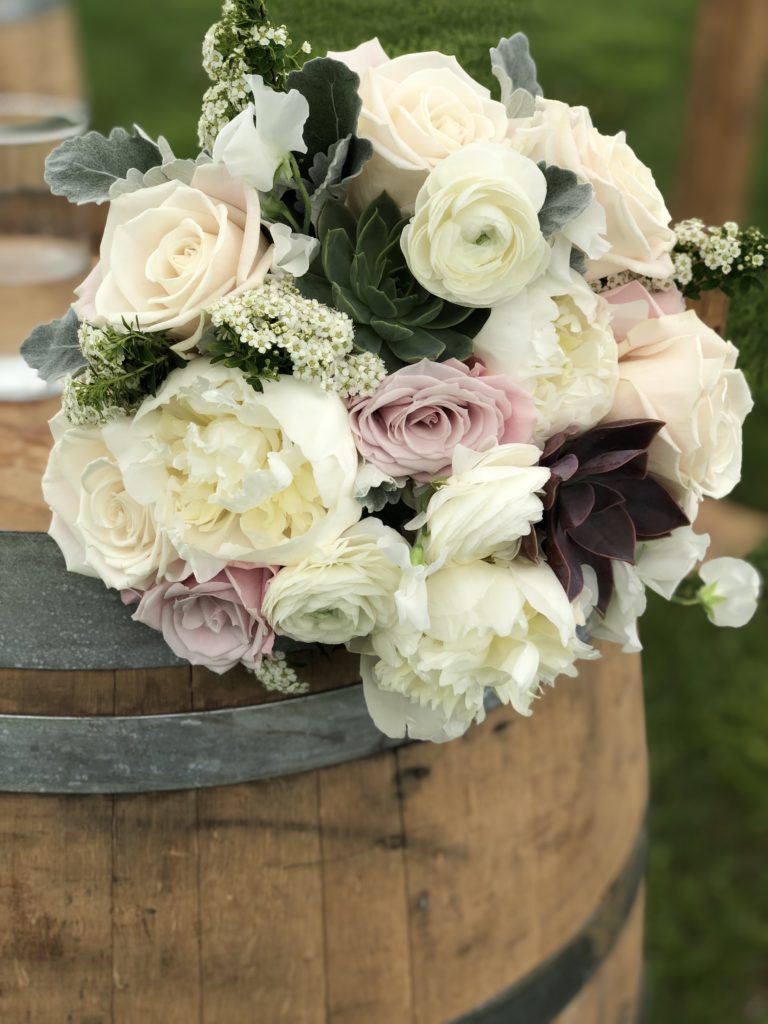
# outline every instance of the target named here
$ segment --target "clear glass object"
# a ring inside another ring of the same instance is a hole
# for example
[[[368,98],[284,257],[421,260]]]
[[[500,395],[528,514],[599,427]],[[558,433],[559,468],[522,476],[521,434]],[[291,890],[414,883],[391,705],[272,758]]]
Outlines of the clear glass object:
[[[24,362],[18,352],[23,341],[37,324],[63,315],[72,300],[73,290],[87,274],[90,261],[87,214],[60,197],[51,196],[43,179],[45,157],[57,144],[83,131],[87,120],[86,107],[78,101],[26,94],[0,93],[0,401],[25,401],[53,393]]]

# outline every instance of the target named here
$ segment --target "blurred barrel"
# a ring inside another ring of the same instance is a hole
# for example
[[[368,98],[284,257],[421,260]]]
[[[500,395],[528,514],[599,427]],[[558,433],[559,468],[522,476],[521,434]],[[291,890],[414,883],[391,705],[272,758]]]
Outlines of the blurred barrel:
[[[0,590],[0,666],[20,660],[10,653],[9,622],[29,621],[27,666],[0,668],[0,975],[0,1021],[42,1024],[190,1024],[447,1024],[635,1024],[641,993],[643,830],[648,791],[640,660],[614,651],[546,692],[529,720],[501,707],[463,739],[443,746],[413,743],[387,747],[366,718],[354,659],[340,652],[296,655],[298,673],[312,684],[309,696],[267,695],[244,671],[220,677],[190,667],[130,668],[148,631],[134,624],[136,643],[123,642],[112,663],[88,659],[82,643],[104,640],[118,611],[98,581],[66,575],[51,541],[40,535],[0,533],[0,569],[4,580],[23,577],[30,593],[20,600]],[[46,455],[42,403],[17,419],[34,468],[11,497],[25,443],[0,444],[0,506],[6,527],[27,528],[47,518],[31,484]],[[90,640],[79,633],[81,615],[93,618]]]
[[[0,0],[0,92],[23,92],[71,97],[83,96],[83,81],[79,48],[71,5],[63,0]]]

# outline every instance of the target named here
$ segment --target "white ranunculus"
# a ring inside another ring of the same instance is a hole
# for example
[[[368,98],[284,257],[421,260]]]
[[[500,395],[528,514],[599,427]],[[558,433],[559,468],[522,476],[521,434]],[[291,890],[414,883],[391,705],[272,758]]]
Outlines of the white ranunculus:
[[[446,556],[449,562],[469,562],[494,556],[513,559],[519,550],[521,538],[529,534],[534,523],[541,520],[543,513],[542,501],[538,495],[549,479],[550,471],[538,465],[541,452],[535,446],[526,444],[495,445],[486,452],[475,452],[460,445],[455,449],[451,475],[432,495],[424,512],[407,524],[408,529],[425,528],[423,540],[424,554],[429,563]]]
[[[417,196],[414,218],[405,229],[400,240],[411,271],[424,288],[446,300],[471,307],[493,307],[514,297],[546,270],[551,251],[540,230],[538,215],[546,197],[547,185],[543,174],[533,161],[501,145],[476,143],[451,155],[434,168]]]
[[[234,560],[265,565],[296,564],[339,536],[361,517],[361,507],[353,495],[358,459],[343,401],[314,384],[289,377],[265,382],[261,393],[255,392],[241,371],[198,359],[171,374],[155,397],[145,400],[132,421],[114,421],[103,431],[122,471],[128,492],[142,505],[147,505],[201,582],[210,578]]]
[[[508,121],[504,105],[492,99],[489,90],[474,81],[462,68],[455,57],[432,52],[410,54],[389,60],[376,39],[347,54],[330,54],[347,62],[361,77],[359,90],[362,106],[357,132],[372,142],[375,154],[351,185],[350,200],[355,208],[363,209],[384,190],[407,213],[413,212],[417,195],[430,171],[449,155],[475,142],[506,143]]]
[[[150,509],[137,503],[126,491],[123,479],[113,454],[105,442],[102,428],[71,427],[61,411],[50,424],[55,442],[43,480],[43,494],[52,511],[50,533],[64,554],[68,570],[99,578],[109,587],[119,589],[144,588],[155,582],[158,577],[175,578],[183,571],[178,555],[167,537],[157,529]]]
[[[622,646],[622,650],[627,653],[640,652],[642,648],[638,632],[638,620],[645,612],[647,601],[645,586],[635,567],[617,560],[613,562],[614,591],[604,616],[595,609],[588,615],[586,630],[590,637],[605,640]],[[596,605],[598,590],[596,576],[591,566],[582,566],[585,584],[585,594],[580,604],[586,613]]]
[[[650,448],[650,471],[661,478],[691,517],[702,495],[719,498],[727,495],[740,479],[742,454],[742,425],[753,404],[743,373],[736,368],[737,349],[700,320],[694,311],[647,320],[630,330],[620,349],[619,382],[613,406],[605,419],[613,421],[635,418],[655,418],[666,424]]]
[[[699,595],[699,599],[704,606],[710,620],[717,626],[739,628],[747,624],[753,617],[756,612],[762,586],[761,576],[755,568],[744,560],[727,557],[720,557],[707,562],[699,569],[699,575],[705,585]]]
[[[361,665],[367,705],[376,725],[389,736],[442,741],[462,735],[473,721],[483,721],[485,689],[526,716],[542,683],[553,683],[558,674],[575,675],[575,660],[594,656],[593,650],[577,638],[574,611],[550,567],[521,559],[505,566],[481,562],[443,568],[427,580],[430,625],[424,633],[400,625],[371,635]]]
[[[147,331],[166,331],[179,340],[178,350],[192,348],[203,327],[203,311],[215,300],[234,291],[261,285],[272,263],[272,250],[262,231],[260,202],[257,190],[231,177],[220,164],[204,164],[196,168],[190,185],[174,180],[117,197],[111,202],[100,250],[100,262],[77,291],[79,297],[74,307],[80,319],[101,326],[109,323],[121,329],[125,322]]]
[[[281,569],[269,584],[263,608],[264,614],[276,633],[305,643],[340,644],[369,635],[373,630],[391,627],[396,619],[395,595],[401,583],[402,572],[386,549],[401,548],[406,559],[410,552],[409,546],[399,534],[375,518],[366,518],[348,529],[339,539],[322,547],[300,563]]]
[[[593,126],[589,112],[585,107],[570,107],[561,102],[538,97],[534,114],[528,118],[519,118],[510,122],[510,139],[517,150],[537,161],[544,161],[572,171],[593,186],[596,200],[606,212],[606,239],[610,247],[609,252],[589,264],[588,279],[593,280],[624,270],[652,277],[666,278],[672,274],[671,251],[675,243],[675,235],[669,226],[670,215],[650,170],[637,157],[626,141],[625,132],[610,137],[603,135]]]
[[[610,327],[611,311],[609,305],[592,291],[581,276],[570,270],[554,275],[552,271],[563,247],[559,240],[555,245],[550,270],[541,280],[510,301],[494,308],[485,324],[474,340],[474,352],[492,372],[505,374],[531,394],[534,400],[537,418],[534,440],[539,444],[571,425],[585,431],[599,422],[611,409],[618,381],[618,350]]]
[[[214,143],[212,154],[214,162],[223,164],[231,175],[266,193],[272,190],[276,173],[292,152],[307,153],[307,148],[303,135],[304,126],[309,114],[309,103],[299,91],[279,92],[265,85],[260,75],[244,76],[254,100],[220,131]]]
[[[691,526],[684,526],[673,531],[669,537],[642,543],[638,545],[636,556],[636,568],[638,576],[645,585],[669,601],[680,584],[704,558],[710,542],[709,534],[696,534]]]

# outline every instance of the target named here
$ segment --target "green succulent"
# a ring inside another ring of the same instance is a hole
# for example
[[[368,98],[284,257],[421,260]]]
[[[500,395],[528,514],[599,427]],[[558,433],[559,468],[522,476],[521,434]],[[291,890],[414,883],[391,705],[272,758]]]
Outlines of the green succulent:
[[[317,225],[321,250],[309,273],[295,281],[301,293],[347,314],[355,323],[355,346],[381,356],[390,370],[425,359],[440,361],[451,358],[466,359],[472,354],[472,340],[488,319],[488,310],[476,310],[451,304],[425,290],[415,279],[408,267],[399,241],[406,223],[394,201],[383,192],[357,220],[343,203],[331,199],[325,204]]]

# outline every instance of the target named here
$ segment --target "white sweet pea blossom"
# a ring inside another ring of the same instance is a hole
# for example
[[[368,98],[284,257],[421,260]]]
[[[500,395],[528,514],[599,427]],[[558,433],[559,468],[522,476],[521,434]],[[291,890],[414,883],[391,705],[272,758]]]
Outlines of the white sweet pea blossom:
[[[589,566],[583,566],[585,591],[580,603],[587,620],[586,630],[590,637],[605,640],[622,646],[622,650],[627,653],[640,652],[642,648],[637,627],[638,620],[645,612],[647,601],[644,584],[635,567],[620,561],[613,561],[614,585],[615,589],[604,616],[595,609],[588,615],[590,604],[593,610],[597,600],[597,580],[593,569]]]
[[[292,277],[300,277],[306,274],[320,246],[319,241],[303,234],[292,231],[289,226],[281,223],[273,223],[266,226],[272,237],[273,243],[272,273],[277,276],[288,275]]]
[[[642,543],[637,547],[636,568],[638,576],[645,585],[669,601],[680,584],[693,570],[697,563],[703,560],[710,543],[709,534],[696,534],[691,526],[685,526],[674,530],[669,537]]]
[[[705,585],[698,594],[698,599],[705,609],[708,617],[716,626],[739,628],[747,624],[756,612],[762,584],[761,576],[755,568],[744,560],[727,557],[721,557],[706,562],[699,571],[700,578]]]
[[[538,466],[540,451],[534,445],[520,444],[495,445],[486,452],[475,452],[460,445],[455,449],[451,476],[432,495],[424,512],[407,524],[408,529],[424,528],[423,547],[427,562],[433,562],[446,554],[450,562],[469,562],[494,556],[510,559],[518,553],[521,537],[529,535],[533,524],[541,520],[544,508],[537,493],[543,489],[550,475],[549,469]]]
[[[220,131],[214,143],[212,155],[214,162],[223,164],[232,176],[239,178],[263,192],[271,191],[277,171],[292,152],[306,153],[307,149],[303,136],[304,125],[309,115],[309,106],[305,97],[295,89],[286,93],[278,92],[265,85],[261,76],[246,76],[246,81],[253,94],[253,101]]]
[[[576,675],[575,660],[595,656],[594,651],[577,637],[575,612],[550,567],[519,560],[503,565],[479,562],[442,568],[427,579],[429,626],[424,632],[400,624],[391,629],[373,633],[363,648],[361,670],[368,709],[378,728],[390,736],[416,738],[441,742],[462,735],[473,721],[483,720],[485,690],[492,691],[501,702],[513,706],[520,714],[527,715],[542,683],[553,683],[558,674]]]

